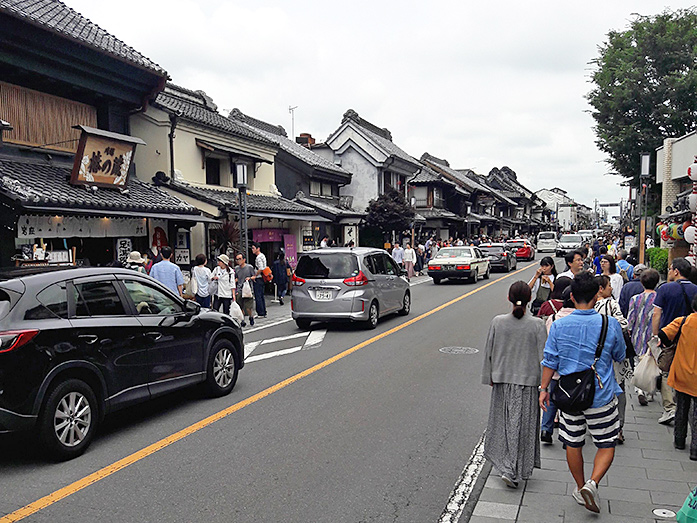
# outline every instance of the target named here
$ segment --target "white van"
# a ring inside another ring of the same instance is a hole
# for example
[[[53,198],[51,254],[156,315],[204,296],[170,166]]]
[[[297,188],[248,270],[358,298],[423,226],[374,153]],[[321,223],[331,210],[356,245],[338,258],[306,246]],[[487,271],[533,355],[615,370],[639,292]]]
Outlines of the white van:
[[[538,233],[537,238],[537,252],[556,252],[557,244],[557,234],[553,231],[547,231]]]

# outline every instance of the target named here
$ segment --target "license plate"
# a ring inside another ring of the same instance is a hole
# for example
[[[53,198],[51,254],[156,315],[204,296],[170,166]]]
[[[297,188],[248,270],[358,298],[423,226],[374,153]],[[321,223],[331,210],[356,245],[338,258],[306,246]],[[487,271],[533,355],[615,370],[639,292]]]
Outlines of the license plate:
[[[319,301],[330,301],[332,298],[332,291],[330,290],[317,290],[316,293],[316,299]]]

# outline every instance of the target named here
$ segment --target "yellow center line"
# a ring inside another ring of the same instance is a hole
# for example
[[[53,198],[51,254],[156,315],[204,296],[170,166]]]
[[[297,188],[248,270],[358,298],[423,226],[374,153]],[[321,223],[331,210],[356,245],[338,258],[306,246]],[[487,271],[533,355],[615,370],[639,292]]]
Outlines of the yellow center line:
[[[492,281],[418,316],[352,347],[256,394],[156,442],[117,461],[15,511],[0,518],[0,523],[7,523],[19,521],[53,504],[58,502],[107,477],[208,426],[320,370],[373,343],[399,331],[484,289],[535,265],[535,263]]]

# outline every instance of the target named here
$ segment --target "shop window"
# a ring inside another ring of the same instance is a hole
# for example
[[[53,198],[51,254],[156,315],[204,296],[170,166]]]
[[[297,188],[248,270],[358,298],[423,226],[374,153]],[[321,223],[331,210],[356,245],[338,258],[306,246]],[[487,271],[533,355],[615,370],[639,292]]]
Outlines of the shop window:
[[[125,313],[123,305],[112,282],[88,282],[75,285],[76,316],[80,317],[99,316],[109,316],[124,315]]]
[[[206,184],[211,185],[220,185],[220,160],[216,158],[206,158]]]

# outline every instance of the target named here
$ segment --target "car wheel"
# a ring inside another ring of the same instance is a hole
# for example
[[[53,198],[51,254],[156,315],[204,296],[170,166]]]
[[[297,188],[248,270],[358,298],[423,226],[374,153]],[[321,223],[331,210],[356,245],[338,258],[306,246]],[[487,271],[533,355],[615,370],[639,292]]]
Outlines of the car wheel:
[[[209,395],[213,397],[219,397],[230,393],[235,385],[238,375],[238,370],[239,366],[235,356],[235,352],[233,343],[226,339],[221,339],[216,341],[211,350],[208,360],[205,386]]]
[[[470,283],[475,283],[478,281],[479,277],[478,271],[476,268],[473,274],[469,279]]]
[[[490,265],[489,267],[488,265],[485,273],[483,277],[483,278],[488,280],[490,276]]]
[[[296,319],[296,324],[299,329],[303,330],[307,330],[309,329],[311,324],[311,320],[303,319]]]
[[[406,292],[403,298],[403,306],[398,312],[399,315],[405,316],[409,314],[410,310],[411,303],[410,294],[409,292]]]
[[[437,285],[441,283],[441,278],[435,277],[433,277],[433,283]]]
[[[97,398],[91,387],[83,381],[78,379],[69,379],[54,386],[48,396],[45,404],[40,414],[38,422],[39,438],[43,444],[45,450],[50,457],[59,460],[66,460],[74,458],[82,454],[90,444],[96,431],[99,417]]]
[[[377,302],[373,301],[369,308],[368,315],[368,319],[366,322],[366,327],[369,329],[374,329],[377,327],[379,316],[379,310]]]

